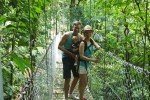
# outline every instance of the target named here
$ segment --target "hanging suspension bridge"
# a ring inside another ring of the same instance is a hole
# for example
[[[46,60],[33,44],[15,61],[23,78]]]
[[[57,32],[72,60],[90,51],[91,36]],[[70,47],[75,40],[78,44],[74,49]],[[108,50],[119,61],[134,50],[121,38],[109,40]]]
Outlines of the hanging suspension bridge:
[[[150,100],[150,76],[149,65],[145,65],[146,59],[146,45],[149,43],[146,43],[146,35],[143,35],[143,53],[144,57],[143,58],[143,64],[137,65],[129,61],[129,52],[127,48],[128,43],[124,43],[124,47],[123,56],[118,54],[117,55],[117,51],[112,52],[104,47],[108,44],[103,43],[104,52],[95,52],[94,56],[99,56],[99,63],[97,64],[93,63],[88,73],[88,86],[86,87],[86,91],[85,95],[88,100]],[[62,71],[61,52],[57,49],[60,39],[62,35],[60,27],[66,27],[65,24],[70,21],[66,20],[63,14],[63,9],[61,13],[62,14],[61,19],[62,23],[58,22],[57,16],[61,16],[57,13],[53,13],[55,17],[53,17],[51,22],[56,24],[55,29],[50,30],[55,31],[50,34],[52,43],[46,44],[46,49],[41,50],[38,56],[41,58],[36,58],[36,65],[35,69],[26,68],[24,75],[27,76],[26,81],[20,88],[20,90],[14,100],[64,100],[63,82]],[[104,14],[102,20],[103,27],[105,31],[103,35],[105,37],[101,37],[100,38],[98,34],[94,34],[93,38],[100,40],[106,39],[106,35],[108,29],[106,29],[107,25],[106,25],[109,18],[107,20],[107,5],[108,7],[107,1],[103,3],[104,10]],[[31,13],[32,12],[30,8],[31,7],[30,0],[28,0],[28,20],[30,37],[32,37],[30,26],[31,28],[31,20],[33,16]],[[0,63],[0,100],[3,100],[3,88],[2,84],[3,84],[2,72],[1,61]],[[47,16],[46,9],[45,5],[44,6],[44,15],[45,33],[48,31],[47,26]],[[146,10],[145,19],[145,34],[148,34],[147,25],[147,19],[148,0],[146,6],[145,5]],[[129,29],[128,25],[125,25],[124,33],[127,39],[129,33]],[[90,3],[88,11],[90,10],[90,21],[92,17],[92,11],[91,0],[89,0]],[[79,96],[78,89],[78,85],[73,93],[75,96]],[[53,10],[56,8],[52,5]],[[61,5],[63,8],[66,5]],[[57,29],[59,25],[60,30]],[[30,47],[31,51],[32,53],[32,47]],[[31,44],[34,41],[30,41]],[[144,18],[140,16],[141,19]],[[45,4],[45,0],[44,1],[44,5]],[[38,7],[36,10],[38,11]],[[111,28],[108,30],[112,30]],[[52,34],[57,33],[59,34]],[[66,26],[69,27],[71,26]]]
[[[105,54],[101,54],[100,57],[100,64],[91,64],[94,65],[90,68],[89,75],[89,79],[88,86],[86,89],[86,93],[85,93],[88,100],[126,100],[124,99],[131,100],[149,100],[149,92],[148,87],[150,87],[142,82],[148,82],[148,77],[150,73],[149,71],[141,68],[123,60],[112,53],[110,52],[105,52]],[[53,41],[49,46],[46,51],[40,55],[44,55],[42,60],[40,61],[36,70],[31,77],[27,79],[26,83],[23,86],[18,96],[18,100],[64,100],[63,83],[62,70],[61,53],[62,52],[57,49],[58,43],[61,37],[61,34],[57,34],[59,35],[54,36]],[[74,92],[74,95],[78,96],[78,91],[77,86]],[[130,72],[135,73],[131,75]],[[130,68],[130,71],[126,71],[129,70]]]

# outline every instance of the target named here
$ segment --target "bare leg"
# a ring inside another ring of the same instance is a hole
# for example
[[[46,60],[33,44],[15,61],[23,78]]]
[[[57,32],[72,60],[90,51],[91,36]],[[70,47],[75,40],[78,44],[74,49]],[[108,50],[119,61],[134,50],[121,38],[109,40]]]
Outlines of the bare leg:
[[[80,74],[79,77],[80,77],[79,82],[79,96],[80,100],[83,100],[84,92],[87,85],[87,74]]]
[[[65,97],[66,100],[68,97],[68,93],[70,85],[69,86],[70,82],[70,79],[65,79],[64,83],[64,87]]]
[[[72,82],[71,85],[69,92],[69,94],[73,94],[72,93],[77,83],[79,78],[77,77],[75,77]]]

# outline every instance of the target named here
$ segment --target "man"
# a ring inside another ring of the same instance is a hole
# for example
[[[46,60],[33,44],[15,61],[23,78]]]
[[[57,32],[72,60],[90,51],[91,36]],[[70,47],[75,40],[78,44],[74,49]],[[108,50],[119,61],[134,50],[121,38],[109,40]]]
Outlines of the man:
[[[63,78],[65,79],[64,84],[65,99],[67,100],[69,98],[67,97],[71,98],[76,99],[72,94],[73,91],[78,81],[79,77],[79,75],[74,65],[75,59],[76,59],[74,54],[71,51],[72,40],[72,36],[77,36],[79,41],[80,41],[84,38],[79,34],[78,34],[80,31],[81,27],[81,23],[79,21],[75,21],[73,24],[73,30],[65,33],[62,37],[58,46],[58,50],[59,48],[63,53],[62,57],[63,67]],[[71,84],[71,85],[70,87],[71,72],[72,71],[74,78]],[[68,95],[69,92],[69,96]]]

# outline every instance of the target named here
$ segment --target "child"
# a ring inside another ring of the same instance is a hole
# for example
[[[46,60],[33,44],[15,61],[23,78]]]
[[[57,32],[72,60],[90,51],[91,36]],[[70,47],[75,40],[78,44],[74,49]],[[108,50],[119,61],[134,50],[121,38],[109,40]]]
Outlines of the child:
[[[75,63],[74,64],[76,67],[78,62],[79,48],[80,42],[78,38],[78,36],[73,36],[72,38],[72,42],[73,42],[71,46],[71,50],[73,54],[74,53],[76,56]]]

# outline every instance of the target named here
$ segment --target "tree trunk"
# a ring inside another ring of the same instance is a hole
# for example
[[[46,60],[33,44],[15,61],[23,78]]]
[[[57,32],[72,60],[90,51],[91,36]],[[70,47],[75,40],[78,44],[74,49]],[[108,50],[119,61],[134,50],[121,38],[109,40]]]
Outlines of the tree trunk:
[[[1,58],[0,61],[0,100],[4,100],[3,95],[3,82],[2,71]]]
[[[73,17],[73,9],[75,6],[75,0],[71,0],[70,5],[70,30],[72,30]]]
[[[150,79],[150,73],[149,75],[149,83],[148,81],[149,89],[149,98],[150,96],[150,83],[149,85]],[[150,55],[148,55],[148,60],[149,62],[148,61],[149,67],[150,65]],[[148,69],[149,73],[150,71],[150,67]]]
[[[125,74],[126,80],[125,85],[127,90],[126,94],[127,100],[133,100],[132,95],[132,91],[131,90],[132,86],[130,72],[130,66],[129,65],[125,65]],[[127,40],[126,39],[126,44],[125,45],[126,49],[125,52],[125,56],[126,62],[129,62],[130,60],[130,54],[128,50],[128,48],[129,44]],[[124,32],[125,38],[129,38],[128,37],[129,32],[128,25],[125,25],[126,28],[125,28]]]
[[[132,91],[131,90],[132,86],[130,74],[130,66],[126,65],[125,66],[126,68],[125,69],[126,83],[127,93],[126,94],[127,100],[132,100]],[[128,51],[129,50],[126,50],[125,59],[126,57],[126,62],[129,62],[130,55]]]

